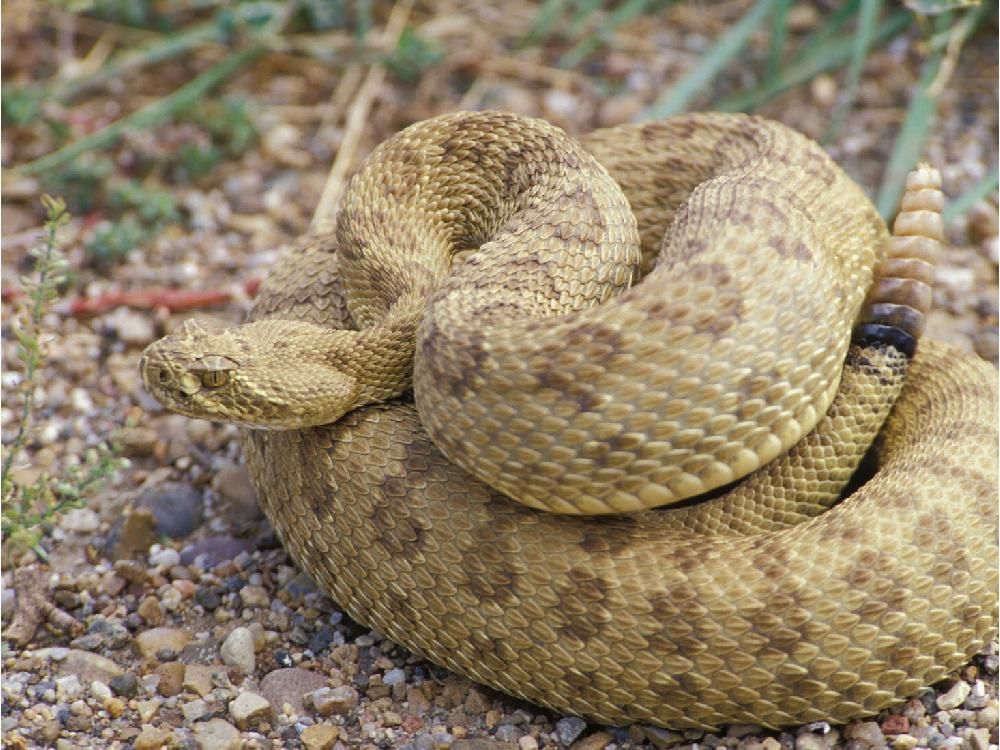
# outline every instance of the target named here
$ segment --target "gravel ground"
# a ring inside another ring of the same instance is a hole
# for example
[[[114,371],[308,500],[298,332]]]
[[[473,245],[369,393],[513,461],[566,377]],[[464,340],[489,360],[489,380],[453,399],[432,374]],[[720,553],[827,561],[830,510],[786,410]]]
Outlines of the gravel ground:
[[[829,747],[983,749],[998,746],[997,644],[947,681],[876,717],[840,728],[819,724],[777,732],[738,725],[716,734],[594,726],[507,698],[423,661],[350,619],[294,567],[260,513],[234,440],[235,429],[165,414],[141,389],[136,366],[142,348],[191,314],[122,307],[91,317],[70,316],[58,303],[46,318],[47,360],[36,383],[37,429],[14,473],[18,482],[66,474],[96,443],[117,432],[131,464],[82,507],[63,515],[46,538],[47,564],[32,554],[4,549],[3,617],[35,611],[44,622],[24,646],[3,642],[3,747],[110,748],[391,748],[486,750],[572,747],[576,750],[652,747],[825,750]],[[647,18],[624,28],[587,74],[555,68],[556,49],[510,50],[534,16],[519,5],[502,12],[455,2],[419,17],[421,32],[447,49],[446,58],[414,85],[378,80],[356,144],[348,121],[364,92],[363,76],[296,56],[260,64],[227,85],[253,95],[260,105],[258,146],[194,185],[171,185],[186,218],[130,254],[127,262],[97,271],[85,267],[82,249],[95,217],[75,218],[64,232],[76,293],[88,296],[165,286],[232,292],[231,303],[206,312],[229,321],[240,321],[249,303],[245,282],[263,276],[282,245],[305,229],[324,187],[332,159],[344,148],[351,168],[377,143],[409,122],[456,108],[501,108],[545,117],[573,133],[629,120],[698,59],[707,42],[738,18],[747,3],[680,4],[655,22]],[[997,198],[995,193],[950,224],[928,333],[997,362]],[[926,157],[943,171],[947,196],[960,195],[997,164],[997,29],[987,28],[968,43],[939,99],[939,114],[926,147]],[[873,196],[920,67],[922,44],[915,31],[872,56],[863,76],[858,105],[829,151]],[[26,270],[26,255],[40,224],[38,180],[6,180],[2,212],[4,286]],[[5,18],[4,75],[25,80],[39,58],[54,51],[56,23],[22,3],[25,17]],[[835,77],[822,76],[766,105],[761,112],[821,139],[840,89]],[[129,97],[147,98],[191,74],[164,66],[155,80],[135,79],[89,97],[74,107],[74,122],[102,123],[120,115]],[[7,295],[3,307],[3,443],[11,442],[23,397],[11,321],[17,310]],[[41,129],[7,128],[3,132],[4,168],[45,153],[52,146]],[[118,161],[169,153],[182,125],[128,136],[115,152]],[[798,32],[817,24],[821,6],[796,4]],[[721,92],[753,81],[750,66],[717,84]],[[753,54],[765,58],[766,40],[760,39]]]

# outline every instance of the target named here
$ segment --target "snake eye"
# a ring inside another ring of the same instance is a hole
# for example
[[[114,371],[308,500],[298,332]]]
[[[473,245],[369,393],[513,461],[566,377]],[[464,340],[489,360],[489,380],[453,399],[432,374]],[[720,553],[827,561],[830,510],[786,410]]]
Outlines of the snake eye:
[[[237,363],[226,357],[218,355],[209,355],[202,358],[190,368],[193,374],[197,375],[204,387],[212,389],[221,387],[229,381],[230,373],[238,367]]]

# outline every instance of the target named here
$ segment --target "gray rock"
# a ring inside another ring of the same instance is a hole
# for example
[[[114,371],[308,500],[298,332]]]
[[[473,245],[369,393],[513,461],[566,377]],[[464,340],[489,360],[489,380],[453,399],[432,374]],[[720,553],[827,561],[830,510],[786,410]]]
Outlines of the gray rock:
[[[203,494],[189,484],[176,482],[166,482],[143,489],[136,501],[136,506],[149,508],[153,513],[157,533],[173,538],[182,538],[188,536],[202,524],[204,513]]]
[[[148,658],[159,658],[157,654],[179,654],[191,639],[191,635],[186,631],[174,628],[160,627],[142,632],[135,637],[134,643],[141,656]]]
[[[185,565],[195,564],[204,570],[214,567],[222,562],[236,558],[241,552],[251,552],[256,548],[251,541],[228,536],[206,538],[185,547],[181,553],[181,563]]]
[[[197,724],[194,729],[194,736],[200,750],[240,750],[242,743],[240,732],[232,725],[223,719],[215,718],[203,723]]]
[[[96,512],[88,508],[73,508],[65,512],[59,520],[59,525],[63,530],[79,533],[91,533],[97,530],[100,524],[100,518]]]
[[[399,668],[392,668],[383,675],[382,683],[386,685],[391,686],[405,681],[405,671]]]
[[[885,737],[877,723],[868,721],[870,722],[857,722],[847,725],[844,731],[844,736],[849,740],[856,740],[866,747],[875,748],[885,748],[887,745]]]
[[[522,731],[513,725],[507,724],[502,724],[495,729],[495,739],[504,743],[516,743],[522,734]]]
[[[270,597],[267,591],[263,586],[253,585],[246,585],[240,590],[239,594],[243,607],[250,608],[266,608],[270,606]]]
[[[323,687],[308,694],[307,699],[321,716],[340,715],[345,715],[357,706],[359,697],[357,690],[350,686],[341,686],[334,688]]]
[[[253,636],[248,627],[236,627],[225,639],[220,650],[222,661],[227,665],[236,667],[245,675],[253,674],[256,665]]]
[[[75,701],[83,692],[83,686],[76,674],[57,678],[55,681],[56,685],[56,696],[58,701]]]
[[[185,722],[191,724],[203,718],[209,713],[209,709],[207,703],[203,700],[199,698],[186,703],[181,706],[181,712],[184,717]]]
[[[126,673],[114,677],[109,680],[108,685],[116,695],[127,698],[135,696],[138,688],[138,681],[135,675],[130,673]]]
[[[247,691],[239,694],[229,705],[229,712],[238,728],[245,730],[264,721],[270,721],[273,717],[274,711],[269,701],[261,695]]]
[[[87,683],[97,680],[110,684],[115,677],[122,674],[123,670],[113,661],[105,657],[85,651],[70,649],[66,655],[59,663],[59,675],[76,675],[80,681]],[[34,652],[38,655],[42,655],[42,651]]]
[[[559,741],[566,745],[572,744],[583,732],[586,728],[586,722],[582,719],[578,717],[566,717],[556,722],[556,731]]]
[[[227,502],[227,517],[237,520],[242,524],[255,523],[261,518],[262,512],[257,501],[256,493],[251,483],[247,468],[243,465],[232,462],[227,462],[218,468],[212,482],[212,488]]]
[[[324,674],[299,668],[285,668],[274,670],[265,675],[260,684],[261,694],[279,711],[283,711],[284,704],[289,704],[297,715],[302,715],[306,714],[305,695],[326,686],[327,679]]]

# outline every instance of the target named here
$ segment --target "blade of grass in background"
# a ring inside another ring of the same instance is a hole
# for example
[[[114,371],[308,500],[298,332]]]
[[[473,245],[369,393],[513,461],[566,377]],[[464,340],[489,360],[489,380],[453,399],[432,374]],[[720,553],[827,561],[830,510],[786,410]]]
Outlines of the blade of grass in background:
[[[995,167],[968,190],[953,201],[943,210],[942,216],[945,223],[950,223],[968,211],[977,203],[996,191],[1000,185],[1000,173]]]
[[[792,64],[794,64],[811,49],[824,45],[839,33],[846,24],[859,10],[861,0],[852,0],[842,5],[828,17],[824,19],[821,25],[804,39],[800,48],[802,52],[793,59]]]
[[[945,13],[935,17],[934,28],[935,39],[941,36],[944,40],[932,45],[931,53],[924,63],[920,80],[912,97],[905,117],[895,141],[879,189],[876,206],[882,216],[887,219],[895,214],[904,189],[907,173],[916,166],[922,153],[924,144],[935,114],[937,94],[944,82],[937,79],[949,57],[957,58],[963,43],[976,27],[986,11],[986,5],[982,4],[967,11],[957,22],[953,22],[954,13]]]
[[[165,61],[181,55],[209,42],[224,42],[224,36],[215,22],[207,22],[152,42],[139,48],[116,57],[91,74],[72,79],[56,86],[51,92],[51,96],[65,102],[84,92],[100,86],[112,80],[121,79],[129,73],[150,65]]]
[[[882,12],[883,4],[882,0],[862,0],[855,35],[854,46],[846,73],[843,95],[837,103],[831,120],[824,137],[824,142],[830,142],[836,138],[848,114],[853,107],[856,98],[862,71],[874,41],[879,18]]]
[[[623,24],[648,12],[652,3],[651,0],[626,0],[622,4],[608,15],[606,22],[597,30],[579,42],[572,48],[560,57],[559,63],[561,67],[573,68],[582,62],[589,54],[602,45],[615,30]]]
[[[532,46],[542,43],[550,34],[554,25],[562,15],[570,0],[545,0],[537,12],[534,24],[520,41],[519,46]]]
[[[734,25],[723,34],[701,57],[693,69],[641,114],[641,119],[655,119],[665,117],[682,112],[694,97],[699,93],[744,49],[750,37],[764,21],[778,0],[759,0],[752,8]]]
[[[850,57],[855,45],[853,34],[832,40],[821,46],[807,47],[802,55],[785,66],[778,76],[750,90],[733,95],[713,104],[713,109],[724,111],[750,111],[787,90],[810,80],[819,74],[835,68],[846,62]],[[874,45],[894,36],[909,26],[914,16],[905,10],[898,10],[880,24],[874,35]]]
[[[149,128],[164,122],[175,113],[187,108],[200,99],[210,90],[253,60],[264,51],[263,46],[255,46],[232,53],[193,80],[179,88],[170,95],[157,100],[109,125],[36,160],[13,168],[14,172],[23,175],[37,174],[61,165],[85,152],[102,148],[112,143],[128,130]]]
[[[920,80],[913,94],[904,120],[896,139],[879,189],[876,206],[882,217],[888,221],[896,212],[905,184],[906,175],[917,164],[936,109],[936,101],[929,90],[938,73],[944,53],[940,50],[931,55],[924,63]]]
[[[770,46],[766,71],[768,78],[774,77],[781,68],[788,36],[788,13],[793,0],[777,0],[772,17]]]

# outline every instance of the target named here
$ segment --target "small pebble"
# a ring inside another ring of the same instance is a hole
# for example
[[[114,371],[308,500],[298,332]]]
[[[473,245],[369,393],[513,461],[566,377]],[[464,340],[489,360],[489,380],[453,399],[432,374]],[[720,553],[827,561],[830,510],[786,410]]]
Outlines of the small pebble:
[[[90,682],[90,694],[97,700],[102,702],[112,697],[113,695],[111,688],[105,683],[99,680],[95,680]]]
[[[990,731],[985,728],[972,729],[969,735],[969,740],[972,750],[989,750],[990,746]]]
[[[339,736],[339,731],[337,728],[327,724],[318,724],[305,728],[299,738],[306,750],[329,750],[333,747]]]
[[[256,664],[253,635],[247,627],[237,627],[227,636],[220,650],[220,656],[225,664],[236,667],[245,675],[253,674]]]
[[[308,694],[308,698],[320,716],[345,715],[357,706],[359,697],[357,690],[349,686],[342,686],[334,688],[321,688]]]
[[[229,705],[229,712],[238,728],[245,730],[262,722],[271,720],[274,712],[270,702],[261,695],[248,691],[240,693]]]
[[[199,750],[240,750],[243,744],[240,732],[230,723],[220,718],[216,718],[194,724],[194,737],[198,744]]]
[[[559,741],[566,745],[572,744],[583,732],[586,728],[586,722],[582,719],[578,717],[567,717],[559,720],[556,724],[556,731]]]
[[[143,632],[137,635],[134,640],[137,649],[143,657],[152,659],[158,658],[158,654],[165,652],[180,653],[191,639],[191,635],[186,631],[174,628],[158,627]]]
[[[140,718],[143,723],[149,723],[158,712],[162,704],[161,699],[156,698],[144,701],[138,701],[136,703]]]
[[[167,697],[178,695],[181,691],[185,673],[185,665],[177,661],[163,663],[157,667],[154,673],[160,677],[157,689],[160,695]]]
[[[135,675],[130,673],[126,673],[111,678],[108,685],[116,695],[128,698],[135,696],[138,685],[138,681]]]
[[[151,566],[158,567],[162,567],[168,569],[180,564],[180,553],[176,550],[170,547],[161,547],[155,546],[152,549],[148,559]]]
[[[962,705],[971,692],[972,688],[965,680],[959,680],[945,693],[938,696],[936,700],[938,708],[945,711],[956,708]]]
[[[874,748],[882,748],[887,746],[886,740],[878,724],[872,721],[858,722],[848,724],[844,731],[844,736],[848,739],[859,741],[867,747]]]
[[[100,519],[97,513],[89,508],[83,507],[81,508],[71,508],[62,515],[59,522],[60,527],[67,531],[78,533],[91,533],[97,530],[100,524]]]
[[[181,706],[181,711],[186,723],[191,724],[203,718],[209,713],[209,709],[207,703],[203,700],[199,698],[188,702]]]
[[[169,745],[173,738],[173,733],[167,730],[151,727],[144,727],[135,741],[133,745],[134,750],[161,750]]]
[[[280,707],[289,704],[296,715],[303,715],[307,713],[305,695],[324,687],[327,683],[327,675],[299,668],[286,668],[274,670],[265,675],[260,684],[260,692],[272,705]]]
[[[213,674],[219,672],[225,672],[225,665],[208,665],[188,664],[185,668],[184,679],[182,684],[182,688],[203,697],[212,691],[215,686],[213,682]]]
[[[164,611],[156,597],[152,596],[147,596],[142,600],[136,612],[142,617],[145,622],[154,627],[158,627],[162,624],[164,617]]]

